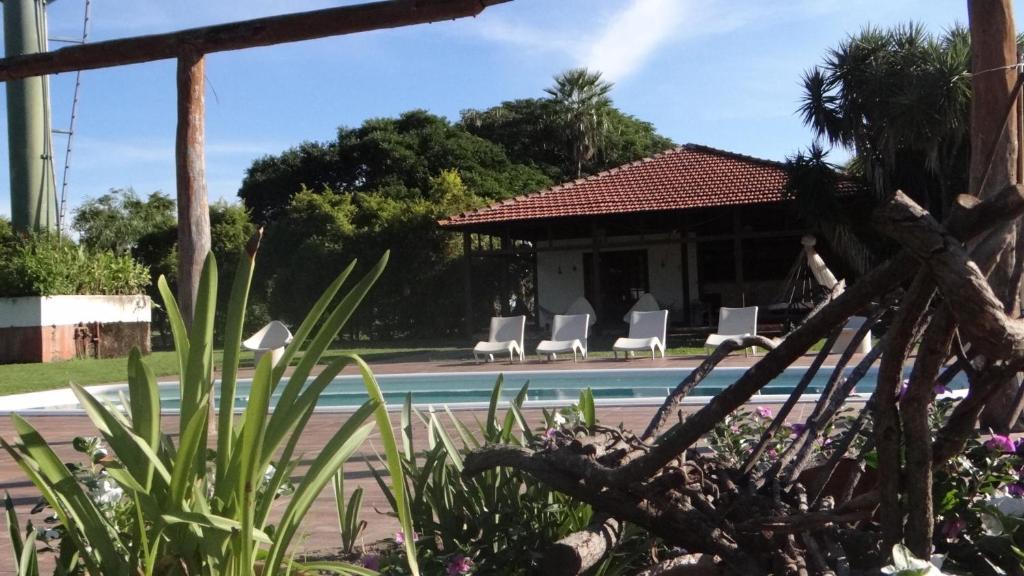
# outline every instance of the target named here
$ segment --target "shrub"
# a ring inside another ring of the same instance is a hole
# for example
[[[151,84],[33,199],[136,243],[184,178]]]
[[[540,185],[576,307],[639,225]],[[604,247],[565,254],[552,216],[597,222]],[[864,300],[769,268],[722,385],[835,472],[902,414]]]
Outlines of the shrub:
[[[130,295],[142,293],[150,281],[148,271],[129,256],[116,254],[105,250],[89,251],[68,240],[49,234],[34,234],[23,236],[0,233],[0,297],[97,294],[104,295]]]
[[[214,403],[213,335],[218,277],[215,259],[210,254],[201,275],[192,327],[187,331],[165,279],[159,282],[179,359],[179,427],[175,441],[160,428],[161,400],[155,378],[136,348],[128,361],[129,394],[122,406],[104,405],[80,385],[71,387],[111,450],[99,459],[95,449],[86,450],[103,468],[77,475],[60,461],[39,432],[21,416],[12,416],[18,441],[12,445],[0,437],[0,444],[39,489],[60,520],[60,573],[133,574],[277,575],[303,570],[366,574],[362,569],[335,563],[318,563],[301,568],[292,559],[288,549],[313,501],[352,452],[362,444],[376,422],[388,459],[401,525],[411,528],[396,444],[379,388],[367,365],[349,353],[328,363],[312,382],[310,372],[381,273],[387,261],[387,254],[332,307],[332,301],[356,264],[352,263],[315,303],[276,367],[268,354],[257,364],[245,412],[237,419],[230,400],[217,413],[216,451],[207,449]],[[284,506],[276,526],[269,523],[272,506],[300,461],[293,453],[322,391],[344,367],[354,364],[361,371],[369,398],[327,441]],[[223,399],[235,398],[241,337],[257,242],[253,242],[240,257],[231,292],[225,330],[225,349],[219,387]],[[34,542],[22,547],[16,518],[9,514],[11,541],[29,566],[34,566]],[[304,353],[288,378],[283,372],[302,347]],[[418,572],[414,555],[406,563],[415,576]],[[278,395],[274,411],[269,410],[271,395]]]

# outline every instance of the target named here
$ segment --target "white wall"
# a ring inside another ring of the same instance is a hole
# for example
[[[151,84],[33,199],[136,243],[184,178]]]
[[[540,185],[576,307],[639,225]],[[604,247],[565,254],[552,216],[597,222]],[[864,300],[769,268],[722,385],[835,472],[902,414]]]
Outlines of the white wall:
[[[128,323],[151,322],[151,306],[148,296],[101,296],[87,295],[82,296],[27,297],[11,298],[0,298],[0,327],[58,326],[92,322],[111,323],[121,322]]]
[[[585,254],[591,250],[591,241],[587,239],[573,239],[553,242],[554,247],[564,247],[564,250],[538,252],[537,257],[537,277],[541,324],[545,326],[550,325],[551,315],[564,313],[570,304],[577,298],[584,295],[583,260]],[[652,245],[648,249],[648,273],[651,292],[662,307],[679,311],[683,309],[683,276],[680,243]],[[639,236],[607,238],[611,242],[642,241]],[[664,240],[668,236],[646,237],[650,240]]]
[[[564,313],[570,304],[584,293],[582,250],[569,250],[565,251],[546,251],[537,253],[537,285],[540,320],[542,325],[549,325],[554,314]]]
[[[648,249],[648,274],[651,293],[662,308],[674,310],[682,310],[684,304],[683,299],[681,248],[679,244],[664,244],[652,246]]]

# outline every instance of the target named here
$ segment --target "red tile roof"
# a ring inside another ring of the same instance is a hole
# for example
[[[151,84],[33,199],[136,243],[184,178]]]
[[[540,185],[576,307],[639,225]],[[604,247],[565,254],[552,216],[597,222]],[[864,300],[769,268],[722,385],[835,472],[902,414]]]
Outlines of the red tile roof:
[[[788,175],[783,164],[698,145],[687,144],[659,154],[587,177],[523,196],[497,202],[486,207],[452,216],[438,222],[443,227],[455,228],[469,225],[551,218],[678,210],[692,208],[777,202],[782,200]]]

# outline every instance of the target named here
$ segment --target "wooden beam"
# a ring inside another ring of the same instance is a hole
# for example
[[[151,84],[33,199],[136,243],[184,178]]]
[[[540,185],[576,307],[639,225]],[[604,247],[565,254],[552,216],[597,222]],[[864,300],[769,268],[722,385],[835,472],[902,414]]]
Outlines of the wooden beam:
[[[464,300],[464,335],[468,338],[472,336],[474,330],[473,319],[472,282],[472,269],[471,260],[473,251],[471,234],[468,232],[463,232],[463,278]]]
[[[178,58],[177,73],[177,94],[176,171],[178,222],[178,304],[186,324],[191,327],[198,284],[204,260],[211,247],[209,212],[205,179],[204,138],[204,61],[202,53],[195,52]]]
[[[486,8],[510,0],[389,0],[243,21],[166,33],[69,46],[54,51],[16,56],[0,59],[0,82],[35,76],[108,67],[181,57],[192,52],[204,54],[284,43],[475,16]]]

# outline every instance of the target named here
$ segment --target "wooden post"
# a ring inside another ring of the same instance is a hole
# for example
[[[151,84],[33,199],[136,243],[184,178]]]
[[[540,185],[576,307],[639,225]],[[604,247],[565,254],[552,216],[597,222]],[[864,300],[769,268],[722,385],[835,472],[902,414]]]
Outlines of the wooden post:
[[[474,327],[473,322],[472,281],[471,259],[472,247],[471,233],[465,230],[462,234],[463,238],[463,278],[464,300],[464,333],[467,338],[472,336]]]
[[[734,267],[735,281],[740,291],[740,301],[732,304],[738,306],[746,306],[745,295],[746,288],[745,283],[743,264],[743,255],[741,233],[741,224],[739,208],[734,206],[732,214],[733,224],[733,247]]]
[[[596,322],[606,321],[605,314],[604,300],[602,292],[600,264],[601,260],[599,252],[600,247],[599,232],[596,220],[591,220],[592,250],[591,283],[592,294],[594,299],[591,303],[594,308],[597,317]]]
[[[1011,97],[1018,74],[1013,65],[1017,63],[1016,34],[1010,0],[970,0],[968,4],[971,42],[972,95],[970,124],[971,154],[969,180],[969,193],[986,199],[1016,180],[1018,128],[1016,104]],[[1003,226],[1002,232],[1010,237],[1010,242],[989,278],[990,285],[1007,308],[1007,313],[1016,318],[1019,314],[1020,277],[1014,273],[1016,259],[1021,257],[1016,239],[1019,223]],[[981,419],[982,425],[1001,432],[1007,432],[1017,419],[1020,411],[1016,401],[1018,386],[1014,377],[1001,385],[987,405]]]
[[[177,93],[176,173],[178,220],[178,303],[187,326],[191,326],[199,280],[203,265],[211,245],[209,212],[205,179],[204,140],[204,56],[197,51],[180,56],[177,63]]]

